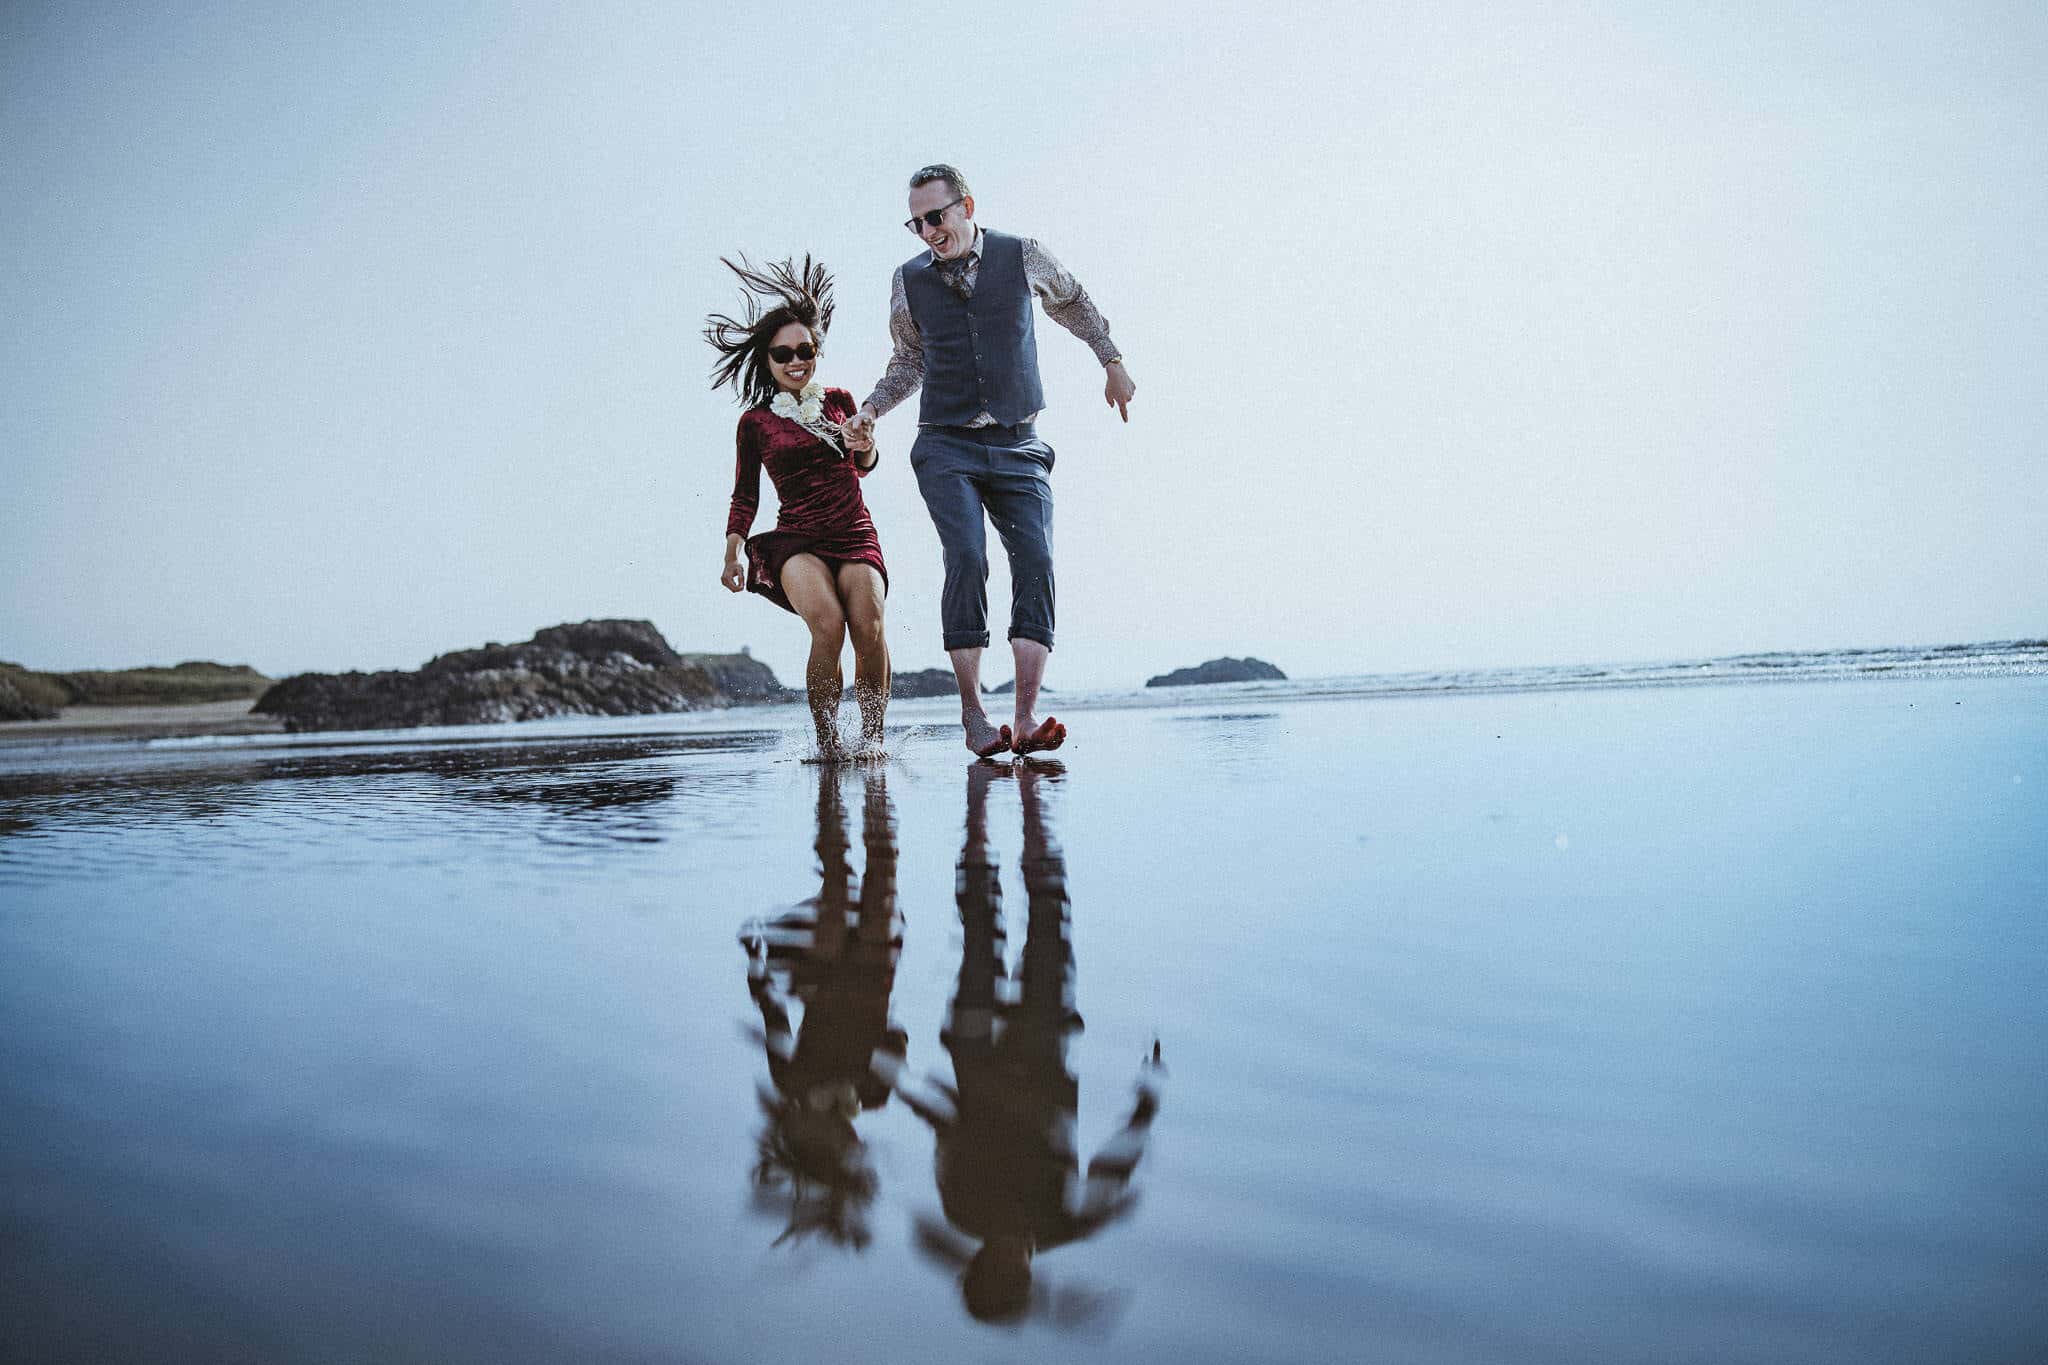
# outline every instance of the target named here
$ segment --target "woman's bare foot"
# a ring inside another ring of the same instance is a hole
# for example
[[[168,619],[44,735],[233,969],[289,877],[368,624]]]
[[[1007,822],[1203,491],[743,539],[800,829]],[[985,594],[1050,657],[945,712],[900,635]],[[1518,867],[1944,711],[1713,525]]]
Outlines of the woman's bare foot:
[[[1018,717],[1015,741],[1013,747],[1015,753],[1019,755],[1058,749],[1067,737],[1067,728],[1053,717],[1049,717],[1042,723],[1034,725],[1029,716]]]
[[[836,763],[842,761],[846,756],[845,746],[838,733],[836,728],[820,724],[817,729],[816,750],[818,761],[828,763]]]
[[[983,713],[972,712],[962,715],[966,746],[978,757],[986,758],[1010,749],[1012,742],[1012,732],[1009,726],[995,726]]]

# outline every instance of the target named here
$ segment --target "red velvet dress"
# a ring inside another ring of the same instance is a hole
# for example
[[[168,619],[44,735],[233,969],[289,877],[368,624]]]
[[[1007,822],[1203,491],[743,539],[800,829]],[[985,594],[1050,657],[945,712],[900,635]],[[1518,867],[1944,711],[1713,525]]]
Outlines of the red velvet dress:
[[[874,526],[858,486],[864,474],[839,447],[763,406],[745,412],[738,425],[735,483],[727,533],[747,536],[758,510],[760,472],[765,465],[780,502],[776,528],[747,538],[747,588],[794,612],[779,583],[782,566],[793,554],[810,553],[832,565],[850,562],[870,564],[887,580],[887,572]],[[857,410],[852,396],[843,389],[826,389],[822,403],[824,416],[837,423]]]

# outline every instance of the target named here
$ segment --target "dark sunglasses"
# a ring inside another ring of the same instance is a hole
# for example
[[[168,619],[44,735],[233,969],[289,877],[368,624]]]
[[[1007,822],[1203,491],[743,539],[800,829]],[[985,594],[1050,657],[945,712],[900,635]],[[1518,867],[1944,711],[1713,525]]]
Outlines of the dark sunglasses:
[[[936,209],[914,216],[905,222],[906,229],[921,237],[920,223],[927,227],[936,228],[940,226],[944,215],[950,208],[964,202],[964,195]]]
[[[815,359],[818,350],[810,343],[806,342],[793,347],[781,346],[772,346],[768,348],[768,354],[775,363],[786,365],[794,359],[800,359],[807,362]]]

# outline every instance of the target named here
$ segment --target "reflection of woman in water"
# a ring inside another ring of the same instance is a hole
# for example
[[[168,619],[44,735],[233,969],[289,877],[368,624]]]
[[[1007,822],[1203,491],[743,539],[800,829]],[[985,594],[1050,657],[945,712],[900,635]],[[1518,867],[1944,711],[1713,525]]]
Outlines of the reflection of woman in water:
[[[821,759],[840,755],[835,719],[842,692],[841,652],[850,634],[855,654],[855,690],[861,716],[863,748],[879,750],[892,679],[882,620],[888,575],[859,483],[879,459],[870,433],[842,428],[855,409],[847,391],[820,387],[816,374],[833,309],[831,276],[807,257],[800,268],[788,260],[761,270],[732,265],[746,291],[744,317],[711,316],[704,335],[721,357],[713,370],[713,386],[729,385],[746,409],[738,424],[735,484],[727,527],[722,584],[735,593],[749,589],[801,617],[812,635],[806,677]],[[780,500],[776,527],[748,537],[758,506],[760,474],[765,466]]]
[[[864,772],[863,836],[866,870],[856,879],[849,860],[850,844],[837,769],[819,769],[816,846],[821,876],[820,894],[768,923],[752,922],[740,934],[749,956],[749,991],[762,1017],[762,1035],[773,1089],[759,1092],[767,1122],[760,1138],[755,1180],[761,1191],[789,1190],[789,1226],[778,1241],[813,1231],[843,1245],[864,1246],[868,1238],[864,1212],[875,1191],[875,1176],[853,1121],[863,1110],[881,1107],[907,1048],[907,1034],[890,1020],[890,998],[902,936],[895,910],[897,852],[893,812],[883,771]],[[791,1030],[790,998],[802,1004],[800,1027]]]
[[[933,1126],[937,1137],[936,1179],[949,1228],[922,1228],[925,1248],[962,1269],[965,1304],[977,1318],[998,1322],[1020,1317],[1032,1306],[1032,1258],[1039,1252],[1087,1238],[1128,1211],[1135,1199],[1128,1187],[1159,1105],[1158,1048],[1141,1066],[1137,1102],[1127,1121],[1089,1163],[1082,1183],[1074,1134],[1079,1088],[1066,1063],[1066,1037],[1082,1025],[1075,1009],[1064,859],[1045,822],[1039,783],[1057,779],[1057,767],[1022,764],[1014,770],[1023,807],[1023,871],[1028,903],[1026,939],[1014,998],[1005,1000],[998,984],[1005,975],[998,870],[988,848],[985,801],[988,784],[1014,769],[982,764],[969,769],[965,840],[955,882],[963,932],[963,960],[943,1042],[953,1061],[955,1085],[932,1082],[931,1094],[902,1089],[906,1103]]]

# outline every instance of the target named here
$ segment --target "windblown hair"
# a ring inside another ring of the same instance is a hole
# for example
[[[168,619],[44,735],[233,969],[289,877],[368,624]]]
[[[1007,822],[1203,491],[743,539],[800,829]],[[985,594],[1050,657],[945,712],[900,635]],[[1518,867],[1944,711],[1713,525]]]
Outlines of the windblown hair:
[[[765,1209],[786,1205],[788,1225],[775,1245],[815,1235],[832,1244],[862,1251],[872,1239],[868,1218],[879,1180],[849,1119],[835,1112],[817,1113],[799,1101],[761,1093],[759,1097],[767,1122],[758,1136],[753,1180],[757,1204]]]
[[[938,181],[944,182],[953,195],[964,198],[971,194],[967,181],[961,171],[949,164],[935,163],[920,169],[911,176],[908,187],[913,190],[923,184]]]
[[[738,276],[742,287],[742,316],[709,315],[703,336],[719,355],[711,370],[712,388],[730,385],[743,407],[765,406],[778,390],[768,365],[767,349],[776,332],[794,321],[810,331],[815,345],[821,348],[833,314],[833,278],[822,263],[815,263],[807,253],[799,267],[792,258],[757,268],[742,254],[738,264],[721,256],[721,261]]]

